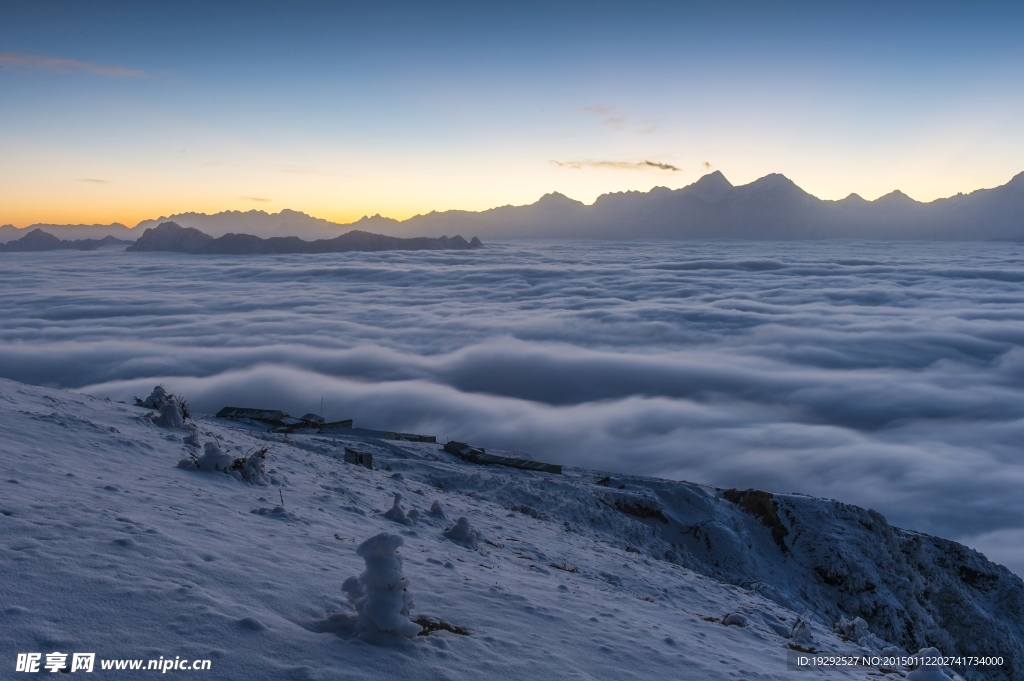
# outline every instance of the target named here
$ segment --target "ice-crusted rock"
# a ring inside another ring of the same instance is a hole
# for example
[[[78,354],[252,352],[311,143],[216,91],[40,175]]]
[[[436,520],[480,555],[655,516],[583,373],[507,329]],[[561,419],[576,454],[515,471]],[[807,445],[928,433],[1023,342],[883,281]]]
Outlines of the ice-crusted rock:
[[[877,512],[834,501],[795,494],[777,494],[754,490],[724,490],[692,483],[625,475],[616,477],[627,487],[623,490],[547,477],[535,483],[522,476],[511,477],[482,495],[506,508],[529,505],[551,520],[598,539],[614,538],[648,556],[666,560],[719,581],[746,588],[793,612],[814,613],[813,631],[828,636],[837,621],[863,619],[868,625],[868,635],[852,642],[872,650],[893,646],[907,652],[934,645],[949,655],[1002,655],[1006,665],[957,669],[969,681],[1024,681],[1024,581],[1004,567],[993,564],[976,551],[947,540],[893,527]],[[481,493],[475,477],[461,479],[448,472],[441,481],[447,491]],[[780,625],[777,620],[765,626],[785,638],[792,632],[792,620]],[[665,520],[644,510],[657,508]]]
[[[365,560],[366,569],[360,576],[348,578],[342,585],[342,589],[357,612],[360,625],[366,630],[400,635],[411,638],[417,635],[423,628],[410,620],[409,615],[413,602],[403,570],[403,559],[397,550],[405,543],[401,536],[382,532],[366,540],[357,547],[356,553]]]
[[[454,526],[443,532],[444,536],[454,542],[461,545],[474,550],[478,548],[478,534],[471,526],[469,520],[465,517],[460,517]]]
[[[634,542],[656,556],[670,549],[682,565],[722,581],[747,585],[790,610],[814,612],[821,623],[863,619],[869,630],[862,643],[870,649],[892,643],[908,651],[934,645],[949,655],[976,655],[979,650],[995,651],[1007,661],[1004,667],[971,667],[962,672],[966,679],[1022,681],[1024,665],[1024,581],[1004,567],[992,563],[978,552],[948,540],[891,526],[880,513],[836,501],[750,490],[716,490],[686,483],[679,484],[636,478],[629,485],[650,490],[658,499],[667,522],[640,519],[656,529],[656,535],[637,533]]]

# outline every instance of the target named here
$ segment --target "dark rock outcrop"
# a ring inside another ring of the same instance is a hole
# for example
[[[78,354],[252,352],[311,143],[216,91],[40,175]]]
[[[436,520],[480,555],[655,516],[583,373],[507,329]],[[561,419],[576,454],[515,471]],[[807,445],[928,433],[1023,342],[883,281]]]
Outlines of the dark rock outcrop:
[[[170,251],[175,252],[198,253],[213,241],[212,237],[194,228],[182,227],[174,222],[165,222],[156,227],[147,229],[137,241],[126,249],[130,251],[142,252],[151,251]]]

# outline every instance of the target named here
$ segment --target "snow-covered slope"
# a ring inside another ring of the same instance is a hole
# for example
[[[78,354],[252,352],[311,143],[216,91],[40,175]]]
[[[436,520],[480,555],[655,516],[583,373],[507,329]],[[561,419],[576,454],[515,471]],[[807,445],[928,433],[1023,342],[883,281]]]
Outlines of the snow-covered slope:
[[[268,447],[263,484],[190,465],[189,430],[160,426],[146,409],[0,380],[0,638],[4,668],[12,671],[17,653],[95,652],[98,659],[210,659],[211,671],[193,674],[216,679],[753,679],[786,677],[787,652],[795,648],[868,653],[892,644],[910,652],[934,644],[945,654],[1000,655],[1004,666],[967,669],[966,678],[1024,679],[1024,583],[964,546],[890,527],[878,513],[808,497],[719,490],[693,484],[569,469],[560,475],[470,464],[443,452],[438,444],[316,434],[271,434],[258,425],[197,416],[198,443],[238,458]],[[365,569],[355,547],[381,532],[402,537],[405,576],[414,602],[411,617],[453,625],[425,636],[360,637],[343,625],[354,613],[342,585]],[[373,454],[376,471],[343,462],[345,445]],[[881,672],[864,666],[816,673],[833,678],[861,678]],[[859,615],[868,621],[869,634],[860,623],[835,634],[836,624]]]

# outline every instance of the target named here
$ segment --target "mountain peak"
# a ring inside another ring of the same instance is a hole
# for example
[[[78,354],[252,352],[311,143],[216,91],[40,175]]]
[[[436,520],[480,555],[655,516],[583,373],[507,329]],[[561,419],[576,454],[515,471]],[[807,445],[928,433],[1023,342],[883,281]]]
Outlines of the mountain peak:
[[[717,170],[713,172],[705,175],[692,184],[685,188],[686,191],[707,202],[716,202],[720,201],[733,189],[733,185],[730,183],[721,171]]]
[[[570,198],[559,192],[555,191],[544,195],[533,205],[548,208],[556,207],[583,206],[582,202]]]
[[[897,189],[889,193],[876,199],[873,203],[884,205],[906,205],[918,203],[901,191]]]
[[[770,188],[781,187],[794,187],[798,188],[796,184],[785,175],[778,173],[770,173],[747,185],[751,187],[766,187]]]

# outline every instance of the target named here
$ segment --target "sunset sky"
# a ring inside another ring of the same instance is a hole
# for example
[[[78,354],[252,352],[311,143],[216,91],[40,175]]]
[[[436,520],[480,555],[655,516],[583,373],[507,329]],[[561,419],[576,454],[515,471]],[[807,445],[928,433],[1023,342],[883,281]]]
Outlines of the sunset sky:
[[[689,185],[710,169],[721,170],[736,185],[779,171],[820,198],[837,199],[855,191],[870,200],[897,188],[922,201],[1002,184],[1024,168],[1024,4],[862,3],[475,3],[373,2],[121,3],[36,1],[0,7],[0,224],[125,222],[182,212],[290,208],[344,223],[374,212],[397,218],[437,210],[529,203],[553,190],[588,203],[603,192]]]

